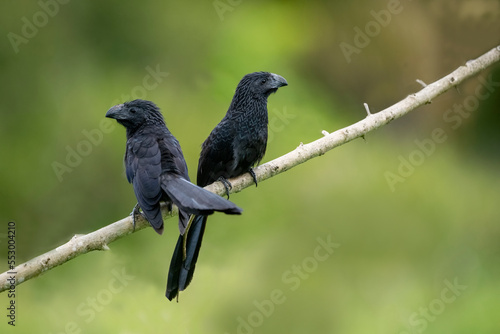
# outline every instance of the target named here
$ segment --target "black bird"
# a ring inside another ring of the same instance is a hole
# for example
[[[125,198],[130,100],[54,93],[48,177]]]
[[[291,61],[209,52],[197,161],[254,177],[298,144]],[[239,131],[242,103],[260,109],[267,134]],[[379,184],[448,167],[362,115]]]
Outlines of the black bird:
[[[126,142],[125,165],[127,179],[133,186],[138,203],[145,217],[157,233],[162,234],[163,230],[163,221],[160,208],[160,201],[166,202],[170,208],[174,203],[179,209],[179,228],[181,235],[184,234],[190,214],[211,214],[215,211],[219,211],[229,214],[240,214],[242,210],[231,202],[221,197],[191,183],[189,178],[187,166],[179,143],[167,128],[163,117],[158,107],[152,102],[138,99],[133,101],[117,105],[108,110],[106,117],[115,119],[126,128],[127,144]],[[135,215],[136,207],[133,212]]]
[[[244,76],[238,85],[226,115],[210,134],[202,145],[197,174],[197,184],[203,187],[219,180],[225,185],[228,198],[231,186],[227,179],[249,172],[257,186],[257,180],[252,167],[259,163],[265,154],[268,134],[268,121],[267,100],[270,94],[276,92],[279,88],[288,84],[284,78],[276,74],[265,72],[255,72]],[[208,216],[202,214],[194,217],[187,232],[187,236],[179,237],[169,270],[166,297],[171,300],[187,287],[193,276]],[[185,258],[182,254],[186,252]]]

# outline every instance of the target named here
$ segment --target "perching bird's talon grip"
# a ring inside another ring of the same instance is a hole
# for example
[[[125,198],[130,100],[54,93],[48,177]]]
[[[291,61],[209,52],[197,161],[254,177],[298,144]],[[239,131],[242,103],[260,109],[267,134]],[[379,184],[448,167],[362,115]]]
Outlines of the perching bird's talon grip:
[[[250,168],[248,172],[249,172],[252,177],[254,182],[256,186],[256,188],[258,184],[256,175],[252,168]]]
[[[130,215],[132,215],[133,231],[135,231],[136,221],[136,215],[140,215],[145,219],[146,219],[144,215],[140,210],[140,207],[138,202],[134,207]]]
[[[227,197],[228,200],[230,195],[230,190],[232,190],[232,185],[225,177],[221,176],[218,179],[223,185],[225,189]]]

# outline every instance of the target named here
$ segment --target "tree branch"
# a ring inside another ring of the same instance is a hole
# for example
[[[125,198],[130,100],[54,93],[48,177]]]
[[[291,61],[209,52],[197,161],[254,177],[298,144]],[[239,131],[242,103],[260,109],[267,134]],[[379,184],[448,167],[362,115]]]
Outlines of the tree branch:
[[[254,169],[258,181],[263,181],[318,156],[322,155],[336,147],[351,141],[368,133],[404,115],[420,106],[431,102],[431,100],[468,78],[473,76],[493,64],[500,61],[500,45],[476,59],[468,62],[451,73],[433,83],[426,85],[421,81],[416,80],[425,87],[418,92],[410,95],[401,101],[382,111],[372,114],[366,104],[367,118],[330,134],[323,130],[324,137],[308,144],[301,144],[294,150],[276,159],[259,166]],[[0,274],[0,291],[5,291],[13,285],[18,285],[78,256],[96,250],[108,250],[108,244],[129,234],[133,233],[132,220],[130,216],[85,235],[75,235],[70,241],[11,270]],[[233,186],[231,192],[239,192],[247,187],[253,185],[253,178],[247,173],[230,181]],[[220,195],[225,194],[225,189],[221,182],[215,182],[205,188]],[[177,214],[176,208],[170,213],[166,207],[162,205],[162,213],[165,220]],[[137,221],[135,232],[150,225],[142,218]]]

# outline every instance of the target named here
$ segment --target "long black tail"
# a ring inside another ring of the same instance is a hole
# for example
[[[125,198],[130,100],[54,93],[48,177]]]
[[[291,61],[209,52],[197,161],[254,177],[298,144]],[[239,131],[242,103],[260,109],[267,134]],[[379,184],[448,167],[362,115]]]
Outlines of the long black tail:
[[[172,258],[168,276],[166,296],[170,300],[177,296],[179,291],[183,291],[188,286],[192,279],[201,245],[207,219],[207,215],[211,214],[215,211],[219,211],[228,214],[241,214],[242,209],[237,206],[233,203],[190,182],[182,177],[170,174],[162,174],[161,186],[170,198],[179,208],[179,212],[183,214],[194,214],[195,216],[188,230],[185,230],[186,226],[179,226],[181,234],[179,238],[175,249]],[[185,257],[184,259],[184,244],[183,235],[187,233]]]
[[[242,209],[237,206],[233,203],[223,198],[200,187],[179,176],[175,176],[165,173],[167,174],[162,175],[161,184],[162,189],[166,192],[173,202],[175,204],[182,210],[190,214],[203,215],[210,215],[215,211],[219,211],[228,214],[241,214]]]
[[[184,248],[183,235],[180,235],[173,254],[169,270],[167,283],[166,296],[170,301],[177,296],[179,292],[184,290],[190,283],[193,277],[195,267],[201,246],[204,232],[207,220],[207,216],[197,215],[194,218],[187,232],[186,249],[186,257],[184,260]]]

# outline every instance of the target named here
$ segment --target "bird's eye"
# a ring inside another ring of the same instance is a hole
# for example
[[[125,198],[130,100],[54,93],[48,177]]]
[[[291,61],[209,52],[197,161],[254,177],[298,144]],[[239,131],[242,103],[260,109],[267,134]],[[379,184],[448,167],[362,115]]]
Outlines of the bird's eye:
[[[131,108],[130,111],[131,113],[135,113],[137,111],[133,108]]]
[[[262,79],[261,82],[261,84],[265,84],[267,81],[267,79]]]

